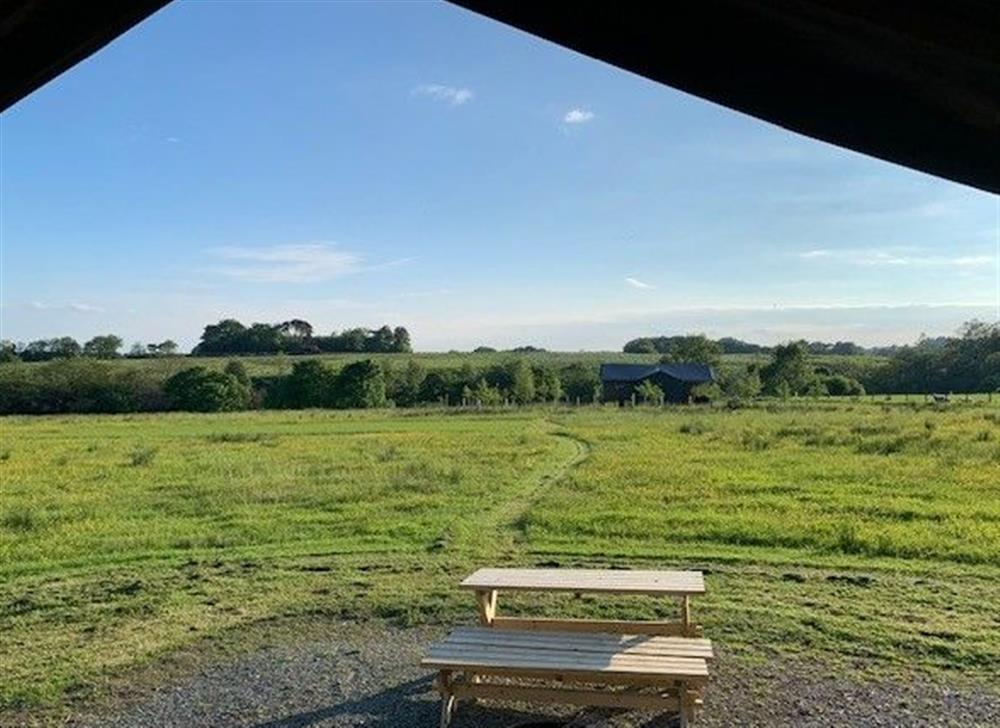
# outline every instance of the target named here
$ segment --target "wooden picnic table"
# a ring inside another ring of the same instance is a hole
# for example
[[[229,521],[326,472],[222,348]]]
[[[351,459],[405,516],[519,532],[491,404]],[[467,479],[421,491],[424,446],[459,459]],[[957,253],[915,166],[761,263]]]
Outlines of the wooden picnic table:
[[[701,628],[691,622],[690,597],[705,594],[703,574],[699,571],[588,569],[531,569],[485,568],[477,571],[461,582],[460,587],[475,591],[481,623],[492,627],[514,629],[538,629],[696,637],[701,634]],[[642,595],[678,599],[680,613],[678,621],[628,621],[501,617],[496,615],[499,591],[527,591]]]
[[[459,699],[496,699],[626,707],[678,711],[682,728],[686,728],[699,710],[713,650],[710,640],[701,638],[701,628],[691,622],[689,597],[706,593],[702,572],[695,571],[612,570],[590,569],[520,569],[484,568],[463,580],[459,586],[475,592],[481,626],[456,628],[446,638],[431,646],[421,664],[438,670],[437,688],[441,695],[441,728],[448,728]],[[676,599],[681,603],[679,621],[625,621],[497,616],[499,591],[526,591],[640,595]]]

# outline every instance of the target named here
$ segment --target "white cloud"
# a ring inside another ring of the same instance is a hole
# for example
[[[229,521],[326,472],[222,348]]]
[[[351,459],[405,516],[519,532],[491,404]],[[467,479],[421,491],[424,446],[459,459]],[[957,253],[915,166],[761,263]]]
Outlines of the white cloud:
[[[77,302],[69,303],[69,308],[75,311],[87,313],[98,313],[105,312],[105,309],[101,307],[85,303]]]
[[[637,289],[652,289],[656,287],[651,284],[644,282],[632,277],[627,277],[623,280],[629,285]]]
[[[234,264],[218,267],[213,270],[228,277],[249,282],[315,282],[328,280],[361,271],[363,259],[359,254],[341,250],[328,243],[309,243],[305,244],[290,244],[256,248],[236,246],[213,249],[210,253]]]
[[[42,311],[73,311],[83,313],[102,313],[107,310],[102,307],[86,303],[78,302],[74,302],[66,304],[54,304],[36,300],[28,303],[27,306],[33,310]]]
[[[975,268],[995,265],[995,257],[988,255],[973,255],[945,256],[929,254],[925,251],[909,247],[896,247],[894,248],[861,248],[836,250],[826,249],[813,249],[798,254],[802,260],[828,260],[862,266],[893,266]]]
[[[166,142],[175,144],[181,142],[181,138],[174,136],[169,136],[165,138]]]
[[[578,108],[574,108],[567,112],[564,117],[563,121],[568,124],[581,124],[591,121],[596,115],[591,111]]]
[[[411,94],[417,96],[428,96],[432,98],[446,102],[452,106],[460,106],[471,100],[474,96],[473,92],[467,88],[460,88],[437,84],[424,84],[416,87],[412,90]]]

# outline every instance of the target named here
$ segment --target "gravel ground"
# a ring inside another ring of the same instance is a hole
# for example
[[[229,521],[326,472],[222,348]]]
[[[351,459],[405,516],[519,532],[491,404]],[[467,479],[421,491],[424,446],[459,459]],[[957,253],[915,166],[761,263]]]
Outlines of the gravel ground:
[[[285,728],[364,726],[402,728],[437,726],[439,703],[431,688],[432,675],[416,666],[422,651],[442,631],[429,628],[398,629],[381,624],[334,624],[322,637],[297,644],[268,647],[243,656],[191,667],[186,675],[173,675],[163,684],[119,691],[118,708],[74,720],[69,724],[82,728],[131,727],[224,728],[228,727]],[[720,726],[1000,726],[1000,692],[981,689],[950,690],[931,682],[858,682],[832,676],[817,668],[782,660],[755,667],[742,666],[720,654],[706,697],[706,707],[699,725],[709,728]],[[462,703],[453,724],[455,728],[487,728],[537,724],[595,728],[656,728],[676,725],[674,717],[612,710],[547,709],[534,706]]]

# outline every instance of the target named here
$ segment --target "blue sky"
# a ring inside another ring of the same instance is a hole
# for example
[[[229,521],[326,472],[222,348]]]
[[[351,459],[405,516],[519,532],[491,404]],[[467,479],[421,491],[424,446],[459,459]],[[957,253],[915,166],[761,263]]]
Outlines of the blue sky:
[[[408,325],[420,350],[529,343],[560,349],[615,349],[635,335],[700,331],[769,343],[799,337],[891,343],[951,331],[964,319],[997,317],[998,200],[994,196],[808,139],[610,67],[454,7],[436,3],[176,2],[0,116],[2,140],[2,337],[16,340],[116,332],[129,342],[169,339],[193,345],[205,323],[232,316],[248,322],[306,318],[320,331],[386,323]]]

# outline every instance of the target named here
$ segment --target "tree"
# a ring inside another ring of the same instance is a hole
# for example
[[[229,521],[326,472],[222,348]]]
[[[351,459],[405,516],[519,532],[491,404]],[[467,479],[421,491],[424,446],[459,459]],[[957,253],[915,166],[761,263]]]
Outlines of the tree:
[[[365,342],[365,350],[374,353],[381,353],[394,351],[395,338],[392,330],[387,324],[381,327],[371,331]]]
[[[366,330],[362,328],[352,328],[344,331],[338,338],[341,351],[354,352],[358,352],[365,351],[368,336]]]
[[[177,352],[178,344],[172,340],[168,339],[158,344],[149,344],[147,348],[149,353],[156,356],[174,356]]]
[[[134,342],[129,351],[127,356],[134,358],[140,358],[145,356],[147,352],[147,346],[139,342]]]
[[[404,407],[415,406],[421,400],[421,391],[427,376],[426,369],[415,360],[411,359],[404,370],[398,375],[393,378],[393,385],[389,393],[396,405]]]
[[[423,402],[438,402],[450,394],[450,383],[445,373],[435,371],[431,371],[424,379],[420,387],[419,396],[419,400]]]
[[[234,359],[228,361],[224,369],[225,373],[233,377],[243,385],[248,387],[252,384],[244,362]]]
[[[510,380],[510,393],[514,400],[520,404],[527,404],[534,400],[535,396],[535,385],[534,376],[531,368],[525,360],[521,359],[517,359],[509,366]]]
[[[278,330],[282,335],[294,338],[303,338],[307,339],[312,337],[314,330],[312,325],[307,321],[300,319],[293,319],[277,325]]]
[[[555,369],[547,365],[538,365],[532,368],[532,371],[535,382],[535,398],[540,401],[547,402],[555,402],[561,399],[563,392],[562,385],[558,374]]]
[[[594,400],[594,392],[600,388],[600,378],[595,368],[581,363],[574,363],[561,369],[559,375],[566,397],[572,401],[590,402]]]
[[[759,373],[756,365],[749,365],[746,370],[733,376],[727,377],[724,381],[723,390],[727,396],[734,400],[752,400],[761,393],[762,385]]]
[[[246,409],[250,401],[250,389],[228,373],[208,370],[200,366],[183,370],[169,378],[164,384],[164,391],[172,407],[179,410],[208,412],[221,411],[233,411]]]
[[[474,388],[468,391],[468,399],[482,406],[495,406],[503,403],[503,397],[500,391],[488,384],[485,379],[480,379]]]
[[[286,384],[286,405],[293,408],[313,408],[335,406],[334,401],[337,377],[335,373],[321,361],[317,359],[310,359],[305,361],[295,362]]]
[[[400,326],[393,329],[393,338],[392,351],[400,353],[407,353],[412,352],[410,335],[408,331],[405,327]]]
[[[380,366],[374,361],[369,359],[348,364],[344,367],[336,378],[334,400],[337,407],[346,408],[372,408],[385,406],[387,401],[384,375]]]
[[[0,363],[7,363],[19,361],[20,357],[18,356],[17,347],[14,342],[8,340],[0,341]]]
[[[639,338],[626,342],[623,348],[623,353],[648,354],[652,354],[659,353],[656,344],[649,338]]]
[[[233,351],[219,353],[252,353],[257,354],[276,353],[282,350],[283,339],[278,326],[261,323],[254,323],[244,333],[242,337],[242,345]]]
[[[487,346],[479,346],[474,349],[472,353],[496,353],[497,349]]]
[[[207,325],[204,329],[200,342],[195,348],[192,353],[196,355],[208,356],[222,354],[239,353],[243,351],[243,339],[247,328],[236,319],[224,319],[213,325]]]
[[[111,359],[119,356],[119,350],[123,344],[122,339],[117,336],[108,334],[110,335],[96,336],[86,342],[83,348],[83,354],[94,358],[103,359]]]
[[[635,391],[638,397],[644,402],[648,404],[662,404],[664,400],[664,393],[661,388],[649,379],[641,380]]]
[[[816,375],[810,362],[806,342],[796,341],[775,347],[772,360],[762,368],[761,373],[764,389],[767,393],[780,396],[799,395],[806,393],[816,380]]]
[[[834,396],[865,395],[865,388],[856,380],[842,375],[831,375],[822,380],[828,394]]]
[[[50,341],[50,350],[55,358],[72,358],[82,355],[82,347],[73,337],[64,336]]]
[[[672,337],[667,354],[660,361],[666,363],[686,362],[706,364],[712,366],[716,366],[721,362],[722,347],[716,342],[709,339],[703,334]]]

